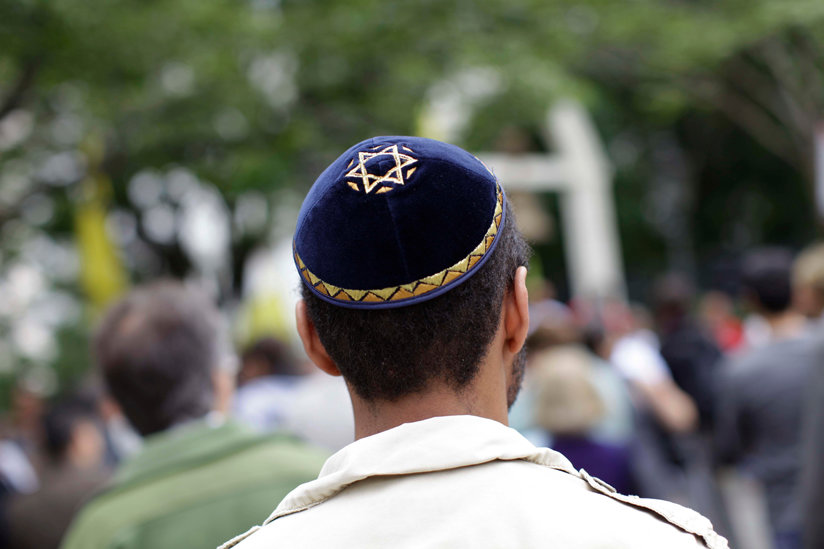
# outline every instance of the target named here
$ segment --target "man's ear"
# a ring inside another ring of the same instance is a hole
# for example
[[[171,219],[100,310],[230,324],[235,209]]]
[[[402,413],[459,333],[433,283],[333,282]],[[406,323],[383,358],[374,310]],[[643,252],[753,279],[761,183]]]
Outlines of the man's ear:
[[[506,350],[513,354],[519,352],[526,341],[529,325],[528,292],[526,286],[526,267],[522,266],[516,270],[512,288],[505,296],[503,311],[503,324],[506,340]]]
[[[341,372],[328,354],[318,335],[314,325],[309,318],[307,312],[304,300],[299,300],[296,306],[296,317],[297,329],[307,355],[314,364],[327,374],[335,376],[340,376]]]

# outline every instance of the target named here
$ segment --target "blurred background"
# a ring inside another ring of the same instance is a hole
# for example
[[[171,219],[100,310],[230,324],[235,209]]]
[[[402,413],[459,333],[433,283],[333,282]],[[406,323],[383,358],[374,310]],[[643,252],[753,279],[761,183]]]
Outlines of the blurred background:
[[[705,287],[735,291],[735,258],[751,245],[771,243],[799,248],[813,238],[820,227],[815,197],[815,142],[824,101],[823,5],[816,1],[761,2],[639,1],[629,2],[423,2],[412,4],[377,2],[201,2],[197,1],[109,2],[91,8],[86,2],[7,1],[0,3],[0,368],[2,402],[8,402],[8,381],[25,374],[52,391],[86,371],[86,327],[105,303],[132,284],[162,275],[198,277],[231,309],[249,309],[247,332],[275,301],[262,286],[281,286],[265,272],[272,248],[289,237],[302,196],[325,165],[353,142],[377,134],[422,134],[453,141],[472,151],[537,152],[552,150],[542,135],[546,111],[560,99],[576,98],[589,111],[611,164],[621,255],[630,296],[643,301],[654,273],[677,267]],[[558,196],[549,192],[535,195],[537,267],[563,297],[570,297]]]
[[[50,399],[83,383],[91,369],[87,337],[105,306],[135,284],[167,276],[190,280],[207,289],[227,314],[238,349],[268,335],[293,344],[292,310],[298,291],[288,243],[303,195],[323,168],[350,145],[374,134],[415,134],[451,141],[488,159],[508,189],[511,174],[513,204],[536,251],[530,273],[533,296],[599,309],[605,301],[650,303],[652,283],[660,273],[676,271],[706,299],[707,327],[727,331],[721,347],[735,348],[740,338],[740,259],[752,248],[771,244],[797,252],[820,235],[824,210],[824,4],[818,0],[696,0],[439,2],[245,0],[115,0],[92,3],[73,0],[0,0],[0,410],[37,408],[25,395]],[[600,191],[592,209],[571,207],[567,191],[593,177]],[[576,272],[606,254],[605,276],[590,287],[576,283]],[[518,158],[531,159],[553,173],[519,173]],[[597,218],[593,249],[575,232]],[[593,175],[571,173],[589,161],[600,169]],[[568,141],[583,140],[583,153],[567,150]],[[575,118],[564,130],[564,112]]]

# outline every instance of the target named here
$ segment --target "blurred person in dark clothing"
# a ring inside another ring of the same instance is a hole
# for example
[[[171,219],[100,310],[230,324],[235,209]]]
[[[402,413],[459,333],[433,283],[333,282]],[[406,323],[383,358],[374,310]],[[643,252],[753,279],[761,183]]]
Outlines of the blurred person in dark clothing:
[[[824,549],[824,519],[821,514],[824,509],[824,324],[821,320],[824,309],[824,244],[819,243],[806,248],[797,258],[793,268],[794,294],[794,303],[813,323],[810,330],[810,338],[815,358],[805,399],[800,494],[802,508],[804,549]]]
[[[671,453],[682,472],[686,492],[692,505],[710,517],[721,531],[726,531],[728,521],[713,471],[711,440],[715,403],[715,376],[723,356],[712,336],[696,320],[691,311],[694,295],[694,287],[683,275],[671,273],[658,278],[653,287],[653,312],[660,345],[660,353],[667,365],[675,383],[692,398],[698,411],[699,422],[697,431],[693,434],[677,436],[660,433],[662,443]]]
[[[13,387],[10,413],[0,421],[0,439],[6,445],[13,445],[36,472],[40,469],[43,459],[40,442],[43,438],[42,423],[45,406],[45,395],[38,383],[22,377]],[[33,483],[23,478],[11,479],[12,490],[20,492],[31,492],[37,487],[36,475]],[[0,462],[4,460],[0,455]]]
[[[44,407],[44,396],[39,383],[23,377],[18,379],[12,390],[10,413],[0,418],[0,548],[8,544],[9,527],[6,515],[7,502],[14,496],[21,494],[32,494],[40,488],[39,471],[44,465],[40,442],[42,438],[42,419]]]
[[[655,321],[660,343],[660,352],[668,367],[676,384],[692,398],[698,409],[701,429],[711,428],[714,403],[713,398],[713,386],[714,372],[722,357],[721,352],[713,341],[701,328],[690,313],[694,292],[692,286],[683,276],[672,273],[661,278],[654,284],[653,301]]]
[[[285,435],[258,436],[219,414],[231,395],[225,391],[234,383],[234,359],[218,311],[201,293],[176,283],[162,283],[134,290],[109,310],[94,337],[94,354],[107,388],[135,429],[145,438],[142,450],[119,466],[110,489],[94,498],[79,514],[62,544],[66,549],[211,548],[262,519],[263,510],[299,484],[315,477],[325,456]]]
[[[82,504],[97,490],[102,487],[109,475],[109,471],[103,466],[104,443],[94,403],[82,398],[74,397],[58,403],[49,409],[43,420],[47,461],[41,474],[40,489],[35,493],[18,496],[12,499],[8,508],[8,522],[10,529],[9,549],[56,549],[72,519]]]
[[[802,466],[800,488],[802,511],[804,549],[824,549],[824,475],[824,329],[819,325],[814,336],[815,340],[813,344],[815,356],[815,363],[811,372],[808,390],[805,401],[802,456]]]
[[[715,426],[715,444],[716,456],[720,462],[739,465],[742,471],[760,481],[764,487],[770,521],[774,534],[775,548],[800,548],[800,514],[797,495],[800,463],[799,456],[803,397],[815,359],[810,345],[802,336],[796,314],[791,309],[791,254],[779,248],[755,251],[745,258],[742,276],[743,290],[750,307],[767,321],[772,338],[766,344],[733,357],[720,370]]]

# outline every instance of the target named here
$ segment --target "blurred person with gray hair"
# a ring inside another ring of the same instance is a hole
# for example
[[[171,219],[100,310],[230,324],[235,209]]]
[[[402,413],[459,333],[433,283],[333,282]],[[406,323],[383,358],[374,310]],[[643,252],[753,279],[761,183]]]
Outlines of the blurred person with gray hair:
[[[233,385],[234,359],[217,309],[199,292],[176,283],[164,282],[134,290],[109,310],[94,337],[94,354],[107,388],[131,424],[145,438],[142,450],[120,466],[110,487],[86,506],[71,528],[62,546],[67,549],[127,548],[178,549],[213,546],[262,519],[261,510],[279,500],[296,485],[315,477],[324,457],[285,434],[262,437],[248,431],[221,415],[228,407]]]

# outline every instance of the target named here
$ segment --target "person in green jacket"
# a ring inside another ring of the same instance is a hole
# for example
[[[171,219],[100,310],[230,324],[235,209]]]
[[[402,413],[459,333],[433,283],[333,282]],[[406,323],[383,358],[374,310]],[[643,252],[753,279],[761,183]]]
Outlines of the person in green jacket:
[[[145,437],[143,450],[120,466],[110,486],[85,506],[63,540],[62,549],[180,549],[213,547],[263,521],[267,512],[297,485],[315,478],[326,455],[285,434],[260,436],[223,417],[219,410],[225,409],[231,393],[231,353],[218,313],[207,299],[188,287],[168,282],[137,289],[109,310],[95,336],[93,352],[108,389],[136,430]]]

